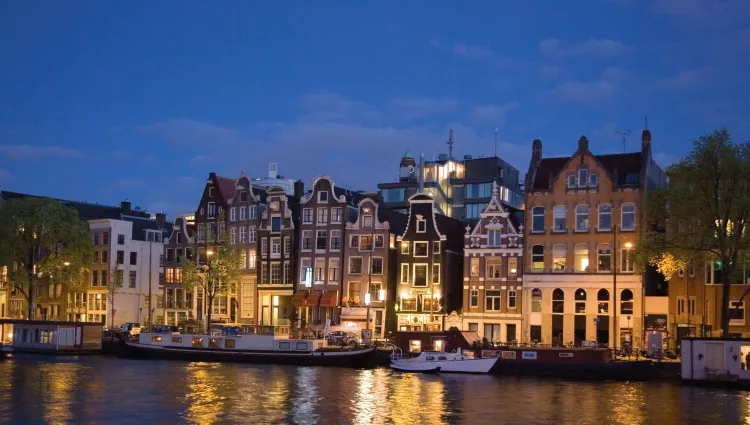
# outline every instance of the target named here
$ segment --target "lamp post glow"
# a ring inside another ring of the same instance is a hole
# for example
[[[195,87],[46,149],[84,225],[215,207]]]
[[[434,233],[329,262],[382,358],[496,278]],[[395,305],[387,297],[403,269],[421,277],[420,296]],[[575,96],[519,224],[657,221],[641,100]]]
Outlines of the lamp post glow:
[[[364,301],[367,308],[366,323],[366,329],[369,330],[370,328],[370,308],[371,296],[369,292],[369,290],[366,294],[365,292]]]

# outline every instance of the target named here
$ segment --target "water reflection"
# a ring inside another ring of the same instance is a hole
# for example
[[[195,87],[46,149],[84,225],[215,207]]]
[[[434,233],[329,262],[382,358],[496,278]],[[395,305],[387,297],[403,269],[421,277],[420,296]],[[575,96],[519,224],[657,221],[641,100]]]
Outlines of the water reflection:
[[[668,424],[677,423],[706,424],[750,424],[750,395],[744,392],[714,391],[662,383],[593,383],[484,376],[424,376],[393,373],[387,369],[361,370],[175,362],[132,361],[95,357],[64,361],[46,358],[0,362],[0,423],[90,424],[147,423],[226,424],[264,423],[283,424],[494,424],[500,423],[609,424]]]

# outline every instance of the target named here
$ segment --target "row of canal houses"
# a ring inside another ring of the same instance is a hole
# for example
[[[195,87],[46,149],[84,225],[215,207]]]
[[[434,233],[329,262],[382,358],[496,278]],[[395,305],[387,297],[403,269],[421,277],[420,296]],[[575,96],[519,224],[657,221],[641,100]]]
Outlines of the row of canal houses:
[[[491,341],[561,343],[592,341],[609,344],[638,341],[648,327],[645,278],[633,269],[633,248],[643,231],[643,199],[648,190],[664,183],[664,174],[651,157],[651,132],[643,130],[641,152],[606,155],[593,155],[584,136],[570,157],[543,158],[541,141],[533,141],[531,159],[524,183],[526,193],[525,210],[516,209],[501,201],[496,183],[478,220],[462,221],[438,213],[433,197],[424,192],[421,180],[418,192],[408,199],[408,214],[388,209],[379,196],[339,188],[329,176],[318,177],[307,192],[300,181],[291,190],[276,186],[258,189],[244,173],[238,179],[209,174],[195,215],[178,217],[165,248],[164,322],[175,325],[202,319],[207,309],[202,294],[185,291],[178,262],[197,239],[201,251],[208,249],[206,235],[196,229],[206,228],[210,233],[227,226],[232,243],[242,246],[244,263],[241,281],[226,294],[214,299],[213,317],[220,321],[269,325],[283,331],[296,329],[372,329],[374,338],[383,338],[397,331],[444,330],[453,327],[475,332]],[[668,306],[656,307],[652,315],[666,318]]]

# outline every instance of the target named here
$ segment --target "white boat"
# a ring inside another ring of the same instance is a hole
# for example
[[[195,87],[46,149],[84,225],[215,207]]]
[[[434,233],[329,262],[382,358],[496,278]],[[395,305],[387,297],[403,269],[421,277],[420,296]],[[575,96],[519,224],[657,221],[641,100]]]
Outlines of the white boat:
[[[476,358],[472,355],[466,355],[459,350],[453,353],[425,351],[421,353],[418,357],[410,358],[400,358],[400,355],[394,355],[390,367],[395,370],[403,372],[424,373],[459,373],[486,374],[490,372],[497,360],[496,358]]]

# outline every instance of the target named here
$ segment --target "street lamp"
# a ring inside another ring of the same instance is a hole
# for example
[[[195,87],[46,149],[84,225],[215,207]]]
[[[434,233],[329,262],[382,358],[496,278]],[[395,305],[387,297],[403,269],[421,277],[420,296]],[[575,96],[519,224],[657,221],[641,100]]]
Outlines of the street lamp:
[[[370,328],[370,308],[371,296],[369,292],[369,290],[366,294],[365,292],[364,301],[367,308],[366,325],[366,329],[369,330]]]
[[[66,261],[62,264],[67,267],[68,266],[70,266],[70,262]]]

